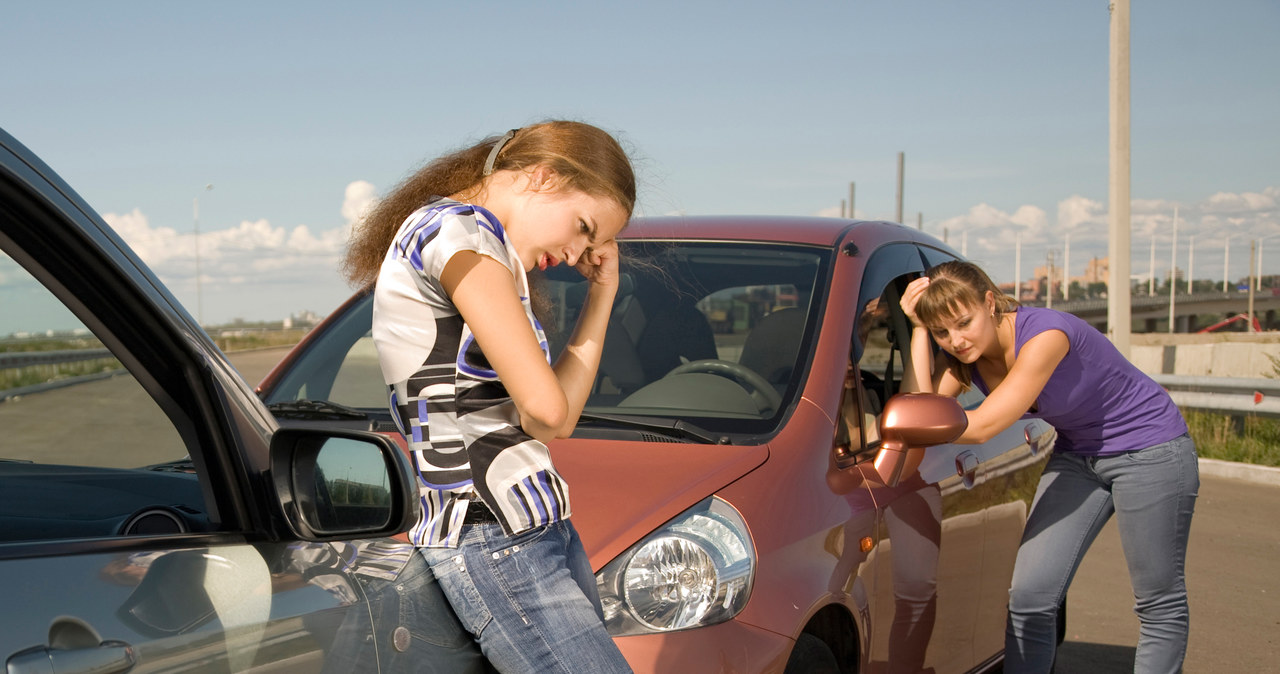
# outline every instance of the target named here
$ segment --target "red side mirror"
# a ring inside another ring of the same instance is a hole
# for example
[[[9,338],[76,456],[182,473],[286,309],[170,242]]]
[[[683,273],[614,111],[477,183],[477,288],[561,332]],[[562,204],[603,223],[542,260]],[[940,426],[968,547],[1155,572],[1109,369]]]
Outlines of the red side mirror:
[[[882,446],[874,461],[876,473],[887,486],[896,486],[904,475],[908,475],[918,467],[926,447],[953,442],[968,426],[967,416],[957,400],[952,397],[925,393],[904,393],[893,396],[884,407],[880,420]]]

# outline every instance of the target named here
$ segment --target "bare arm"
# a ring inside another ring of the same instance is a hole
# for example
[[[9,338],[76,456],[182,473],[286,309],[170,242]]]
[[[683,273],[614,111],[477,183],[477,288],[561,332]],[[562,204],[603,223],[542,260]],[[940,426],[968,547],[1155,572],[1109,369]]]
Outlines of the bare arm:
[[[944,361],[935,362],[933,355],[933,343],[928,331],[920,322],[915,313],[916,306],[923,292],[929,287],[929,277],[920,277],[909,283],[902,296],[900,304],[912,326],[909,355],[904,370],[901,390],[905,392],[915,392],[936,393],[953,397],[958,396],[963,389],[960,380]]]
[[[1007,376],[990,393],[977,409],[968,412],[969,426],[957,442],[968,444],[977,444],[985,442],[1011,426],[1027,412],[1040,394],[1055,369],[1069,351],[1069,341],[1065,333],[1059,330],[1048,330],[1030,339],[1024,344]]]
[[[492,258],[466,251],[456,254],[446,266],[441,276],[441,282],[516,405],[524,432],[543,442],[571,434],[583,409],[597,370],[609,316],[617,287],[617,247],[613,242],[607,242],[584,256],[577,266],[591,282],[586,303],[569,343],[554,368],[548,364],[522,306],[511,271]]]

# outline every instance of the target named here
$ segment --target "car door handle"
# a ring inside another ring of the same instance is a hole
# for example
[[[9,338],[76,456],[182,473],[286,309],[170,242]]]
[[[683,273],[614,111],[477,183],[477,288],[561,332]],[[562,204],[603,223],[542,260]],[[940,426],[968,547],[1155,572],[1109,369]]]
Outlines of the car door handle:
[[[979,463],[978,457],[970,451],[966,450],[959,453],[955,459],[956,473],[962,480],[965,489],[970,489],[974,486],[976,479],[976,474]]]
[[[91,626],[76,618],[63,617],[54,621],[50,628],[48,645],[33,646],[13,654],[6,660],[7,674],[113,674],[127,671],[137,664],[136,655],[132,646],[126,642],[114,640],[103,641]]]

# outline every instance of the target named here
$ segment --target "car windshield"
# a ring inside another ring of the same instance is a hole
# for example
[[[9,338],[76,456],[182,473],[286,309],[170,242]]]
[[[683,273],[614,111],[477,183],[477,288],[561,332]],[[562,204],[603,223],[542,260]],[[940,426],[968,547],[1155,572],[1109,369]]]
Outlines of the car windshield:
[[[667,438],[714,443],[728,436],[772,434],[800,391],[822,300],[829,250],[808,246],[730,242],[621,241],[624,265],[598,376],[575,437],[597,437],[625,432],[656,432]],[[289,404],[299,400],[324,401],[359,410],[388,423],[386,398],[369,329],[372,312],[371,294],[351,305],[315,340],[264,398],[277,409],[296,414]],[[540,320],[546,331],[554,359],[569,338],[586,295],[586,281],[568,266],[530,275]]]

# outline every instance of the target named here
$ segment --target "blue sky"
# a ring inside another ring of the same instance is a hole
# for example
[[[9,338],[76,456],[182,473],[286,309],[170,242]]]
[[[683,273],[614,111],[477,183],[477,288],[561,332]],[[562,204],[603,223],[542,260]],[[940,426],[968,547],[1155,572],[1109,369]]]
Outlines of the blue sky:
[[[589,121],[618,134],[633,156],[641,181],[640,213],[837,215],[854,181],[858,218],[893,219],[898,152],[905,153],[904,220],[961,247],[1000,280],[1013,280],[1014,232],[1021,232],[1023,277],[1071,234],[1071,274],[1079,275],[1090,257],[1107,255],[1109,18],[1106,0],[1039,2],[858,1],[601,3],[529,2],[48,2],[6,6],[0,28],[0,125],[53,165],[132,244],[195,312],[193,199],[198,199],[205,322],[278,319],[303,309],[326,314],[350,293],[335,269],[351,221],[365,205],[427,159],[491,134],[552,116]],[[1179,206],[1179,267],[1185,267],[1187,236],[1196,235],[1195,277],[1222,279],[1226,234],[1231,234],[1231,277],[1248,274],[1248,240],[1280,232],[1280,6],[1275,0],[1133,2],[1132,17],[1132,271],[1146,274],[1152,237],[1156,240],[1156,275],[1168,274],[1173,206]],[[1280,273],[1280,236],[1264,243],[1264,272]]]

